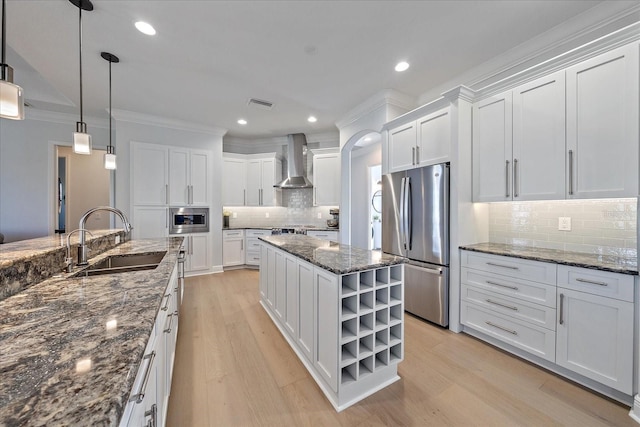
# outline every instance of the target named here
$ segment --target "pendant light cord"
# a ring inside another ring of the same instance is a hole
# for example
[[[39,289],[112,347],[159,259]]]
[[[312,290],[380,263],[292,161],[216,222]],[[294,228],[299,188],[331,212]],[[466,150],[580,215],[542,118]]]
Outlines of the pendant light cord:
[[[109,125],[109,147],[112,147],[112,76],[111,71],[112,73],[112,62],[110,59],[109,64],[109,117],[110,122]]]
[[[80,87],[80,122],[83,122],[83,95],[82,72],[82,8],[80,4],[79,11],[79,65]]]

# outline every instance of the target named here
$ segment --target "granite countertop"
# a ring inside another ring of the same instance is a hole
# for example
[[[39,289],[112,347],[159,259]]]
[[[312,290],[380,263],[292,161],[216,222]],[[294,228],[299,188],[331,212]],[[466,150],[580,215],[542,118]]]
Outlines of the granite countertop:
[[[493,243],[480,243],[460,246],[460,249],[491,254],[509,256],[519,258],[580,267],[633,275],[638,275],[637,258],[630,258],[608,255],[602,255],[532,247]]]
[[[335,274],[343,274],[403,263],[406,258],[385,254],[380,251],[373,251],[342,244],[335,242],[323,240],[304,235],[286,234],[288,235],[280,235],[260,237],[260,240],[264,241],[287,252]]]
[[[138,240],[126,242],[92,259],[91,264],[109,255],[168,251],[156,270],[121,273],[93,277],[71,278],[72,274],[58,274],[0,302],[0,341],[2,345],[0,360],[0,426],[117,425],[122,415],[167,285],[176,263],[182,236],[162,239]]]

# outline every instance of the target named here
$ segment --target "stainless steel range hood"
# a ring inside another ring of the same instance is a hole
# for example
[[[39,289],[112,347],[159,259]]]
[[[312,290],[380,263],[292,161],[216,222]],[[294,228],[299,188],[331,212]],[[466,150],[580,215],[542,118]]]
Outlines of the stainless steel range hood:
[[[302,133],[288,135],[288,156],[287,161],[288,165],[287,172],[288,177],[273,187],[277,188],[312,188],[313,184],[304,176],[304,146],[307,144],[305,135]]]

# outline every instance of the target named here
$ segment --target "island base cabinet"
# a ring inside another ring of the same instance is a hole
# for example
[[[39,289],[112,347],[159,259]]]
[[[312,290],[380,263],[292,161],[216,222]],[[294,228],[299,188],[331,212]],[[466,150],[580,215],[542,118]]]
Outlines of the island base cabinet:
[[[260,282],[261,303],[275,324],[336,410],[340,411],[398,380],[397,365],[403,358],[404,319],[403,294],[404,268],[401,264],[341,275],[335,274],[289,254],[264,242],[261,247]]]

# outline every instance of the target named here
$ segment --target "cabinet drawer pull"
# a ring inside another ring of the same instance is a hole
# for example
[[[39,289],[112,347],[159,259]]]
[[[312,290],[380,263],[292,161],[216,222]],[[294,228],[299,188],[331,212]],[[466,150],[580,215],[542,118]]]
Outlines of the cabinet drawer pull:
[[[605,282],[597,281],[593,281],[586,279],[578,278],[574,279],[578,282],[592,284],[602,286],[607,286],[609,285]]]
[[[509,170],[509,164],[510,164],[509,160],[506,160],[505,173],[505,178],[506,192],[505,197],[509,198],[510,197],[509,184],[509,175],[510,177]]]
[[[412,165],[415,165],[416,163],[416,148],[414,147],[412,147]]]
[[[514,197],[518,197],[519,196],[518,189],[519,185],[518,178],[518,161],[517,159],[513,159],[513,191]]]
[[[569,189],[568,193],[569,195],[573,195],[573,150],[569,150],[568,152],[569,158]]]
[[[516,306],[512,306],[508,305],[498,302],[494,301],[490,299],[486,299],[486,302],[492,304],[500,306],[511,310],[518,311],[518,309]]]
[[[151,369],[156,353],[154,351],[148,354],[143,357],[143,361],[148,360],[147,365],[144,372],[143,380],[141,384],[140,389],[137,393],[133,394],[129,400],[131,402],[135,401],[138,404],[142,402],[144,398],[146,390],[147,383],[149,379]]]
[[[519,268],[517,267],[506,265],[499,264],[490,262],[486,262],[487,265],[498,267],[506,268],[514,270],[518,270]]]
[[[495,282],[487,280],[486,283],[488,284],[506,288],[511,289],[517,291],[519,290],[519,288],[515,286],[513,286],[502,284]]]
[[[163,299],[166,298],[167,298],[166,302],[161,308],[162,311],[167,311],[168,309],[169,303],[169,299],[171,296],[171,294],[168,294],[164,295]]]
[[[485,321],[486,324],[488,325],[504,331],[514,335],[518,335],[517,331],[512,330],[501,326],[493,323],[489,321]]]
[[[561,293],[560,295],[560,299],[559,318],[559,323],[561,326],[564,322],[563,315],[564,314],[563,311],[564,294]]]
[[[165,333],[170,333],[171,331],[171,326],[174,314],[172,313],[167,316],[168,326],[166,326],[167,321],[166,323],[165,321],[165,329],[162,331]]]
[[[416,165],[419,165],[420,163],[420,148],[418,145],[416,148]]]

